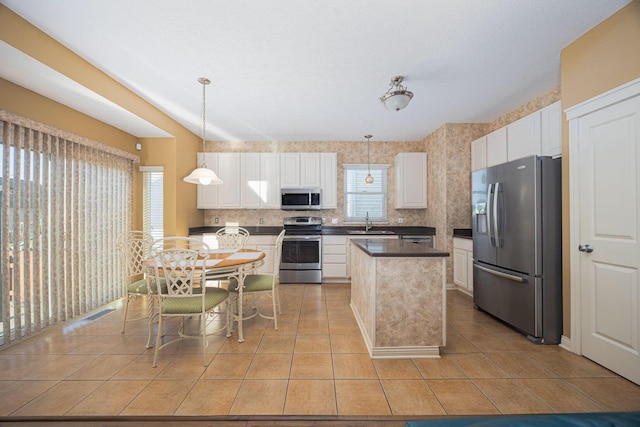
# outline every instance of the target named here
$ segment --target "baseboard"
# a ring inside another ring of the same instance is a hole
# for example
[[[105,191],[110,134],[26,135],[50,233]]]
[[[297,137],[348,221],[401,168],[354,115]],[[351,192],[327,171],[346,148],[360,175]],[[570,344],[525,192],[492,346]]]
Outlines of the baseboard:
[[[568,351],[573,352],[572,346],[570,338],[567,337],[563,335],[561,337],[561,341],[559,345],[559,347],[563,349]]]

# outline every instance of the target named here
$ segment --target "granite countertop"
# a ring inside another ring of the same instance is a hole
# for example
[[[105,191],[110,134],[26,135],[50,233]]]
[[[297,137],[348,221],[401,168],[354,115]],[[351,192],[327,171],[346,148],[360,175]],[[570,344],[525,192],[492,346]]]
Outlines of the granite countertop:
[[[468,228],[454,228],[453,231],[453,237],[455,238],[472,239],[472,229]]]
[[[426,235],[424,236],[435,235],[435,228],[431,227],[415,226],[397,226],[375,225],[367,232],[374,235],[377,231],[394,232],[392,233],[399,236],[404,235]],[[322,235],[349,235],[351,231],[365,230],[365,228],[362,224],[357,226],[322,226]]]
[[[252,235],[277,235],[283,230],[283,226],[240,226],[246,229]],[[189,228],[189,235],[214,234],[218,230],[225,227],[223,226],[204,226],[198,227]]]
[[[357,238],[350,241],[370,256],[375,257],[447,257],[451,254],[447,252],[431,248],[424,245],[396,239],[363,239]]]
[[[435,228],[431,227],[413,226],[393,226],[375,225],[368,233],[375,235],[376,231],[381,231],[394,232],[390,235],[409,235],[413,236],[420,235],[435,235]],[[348,231],[360,230],[364,230],[364,225],[358,226],[322,226],[322,235],[352,235]],[[250,235],[278,235],[282,230],[283,226],[242,226],[249,231]],[[224,226],[205,226],[189,228],[189,235],[212,234]]]

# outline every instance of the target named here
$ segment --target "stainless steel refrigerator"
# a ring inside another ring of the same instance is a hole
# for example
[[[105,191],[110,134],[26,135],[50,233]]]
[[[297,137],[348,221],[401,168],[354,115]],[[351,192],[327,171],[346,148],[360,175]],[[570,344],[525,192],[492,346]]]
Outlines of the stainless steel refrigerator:
[[[537,343],[556,344],[560,342],[562,330],[561,172],[560,159],[533,156],[472,172],[473,254],[474,305],[509,324]]]

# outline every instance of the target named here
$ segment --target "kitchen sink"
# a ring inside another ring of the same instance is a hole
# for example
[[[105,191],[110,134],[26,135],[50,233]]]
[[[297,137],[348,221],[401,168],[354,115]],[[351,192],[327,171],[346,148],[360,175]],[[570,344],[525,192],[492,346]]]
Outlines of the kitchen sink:
[[[385,230],[367,230],[369,231],[361,230],[350,230],[349,229],[348,234],[367,235],[393,235],[397,234],[393,231]]]

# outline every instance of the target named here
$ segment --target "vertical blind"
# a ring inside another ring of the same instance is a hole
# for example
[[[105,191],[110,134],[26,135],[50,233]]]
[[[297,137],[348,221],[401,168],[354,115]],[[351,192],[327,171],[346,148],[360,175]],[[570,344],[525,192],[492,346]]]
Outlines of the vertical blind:
[[[163,224],[163,177],[164,167],[160,166],[139,166],[142,173],[143,185],[143,231],[150,233],[154,239],[158,239],[164,237]]]
[[[28,336],[53,324],[87,312],[122,296],[120,262],[116,254],[116,237],[130,228],[132,223],[133,164],[137,156],[91,140],[0,110],[0,243],[0,276],[2,284],[0,295],[0,345]]]
[[[387,210],[386,206],[387,196],[386,192],[387,174],[387,169],[388,165],[360,165],[344,164],[344,222],[364,222],[368,214],[370,221],[387,221]],[[369,170],[375,181],[371,184],[366,184],[365,179]]]

